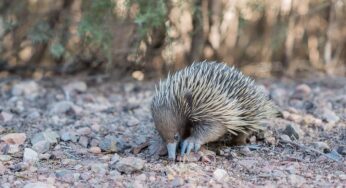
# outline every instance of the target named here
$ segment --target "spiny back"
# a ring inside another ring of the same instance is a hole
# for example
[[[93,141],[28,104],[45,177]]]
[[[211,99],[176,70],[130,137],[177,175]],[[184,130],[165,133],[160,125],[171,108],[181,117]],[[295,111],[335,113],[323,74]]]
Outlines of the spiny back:
[[[272,104],[266,97],[263,92],[257,88],[253,80],[243,74],[233,67],[220,63],[203,61],[205,62],[192,63],[192,65],[179,71],[172,75],[169,74],[166,80],[160,83],[153,100],[152,105],[153,114],[157,112],[163,107],[167,108],[184,117],[193,122],[203,122],[218,123],[226,126],[231,133],[242,132],[249,130],[256,130],[260,121],[275,114],[276,110]],[[186,93],[191,93],[191,104],[186,99]]]

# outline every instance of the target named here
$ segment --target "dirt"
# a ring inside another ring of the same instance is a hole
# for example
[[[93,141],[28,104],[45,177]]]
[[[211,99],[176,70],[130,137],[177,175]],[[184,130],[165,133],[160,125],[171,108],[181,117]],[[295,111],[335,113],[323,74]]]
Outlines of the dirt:
[[[342,187],[346,185],[346,82],[344,78],[313,79],[305,80],[277,79],[257,80],[272,99],[282,110],[282,116],[271,120],[263,124],[266,131],[251,137],[247,145],[238,147],[230,146],[224,143],[209,144],[192,159],[181,162],[169,162],[166,156],[150,155],[153,141],[158,140],[149,107],[157,81],[103,81],[87,80],[83,78],[55,78],[36,81],[13,78],[0,81],[0,177],[1,187],[173,187]]]

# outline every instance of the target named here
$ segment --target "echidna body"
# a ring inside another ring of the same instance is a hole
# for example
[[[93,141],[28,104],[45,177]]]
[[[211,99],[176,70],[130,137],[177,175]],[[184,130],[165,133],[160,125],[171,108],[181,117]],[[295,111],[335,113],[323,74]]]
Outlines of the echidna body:
[[[169,74],[166,80],[160,83],[152,102],[151,107],[152,114],[156,128],[167,145],[168,153],[170,159],[175,159],[177,146],[180,142],[181,155],[188,154],[193,148],[196,152],[203,144],[215,141],[228,133],[241,139],[249,132],[258,130],[260,122],[275,115],[277,112],[274,106],[259,88],[255,85],[254,80],[244,75],[235,68],[226,65],[222,63],[203,61],[205,62],[197,62],[179,71],[172,75]]]

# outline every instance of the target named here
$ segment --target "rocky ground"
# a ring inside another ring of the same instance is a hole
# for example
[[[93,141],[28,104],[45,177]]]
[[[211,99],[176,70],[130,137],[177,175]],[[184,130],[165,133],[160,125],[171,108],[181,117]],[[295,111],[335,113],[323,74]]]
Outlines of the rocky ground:
[[[208,145],[200,152],[191,156],[183,162],[169,163],[164,156],[152,155],[157,138],[149,109],[149,105],[153,94],[155,81],[142,82],[128,81],[119,82],[111,81],[107,82],[74,78],[58,79],[46,79],[38,81],[6,78],[0,81],[0,186],[33,188],[46,187],[221,187],[345,187],[346,180],[346,79],[342,78],[319,79],[300,81],[284,80],[263,80],[259,82],[269,95],[282,110],[282,118],[278,118],[264,124],[267,131],[251,137],[248,145],[240,147],[232,147],[224,143],[219,143],[215,146]]]

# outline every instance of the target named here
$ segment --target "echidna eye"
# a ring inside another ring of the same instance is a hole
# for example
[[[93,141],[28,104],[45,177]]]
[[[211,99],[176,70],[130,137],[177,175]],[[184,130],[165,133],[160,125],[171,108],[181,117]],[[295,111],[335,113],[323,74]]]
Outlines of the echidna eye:
[[[176,134],[175,133],[174,140],[178,141],[179,140],[179,136],[180,135]]]

